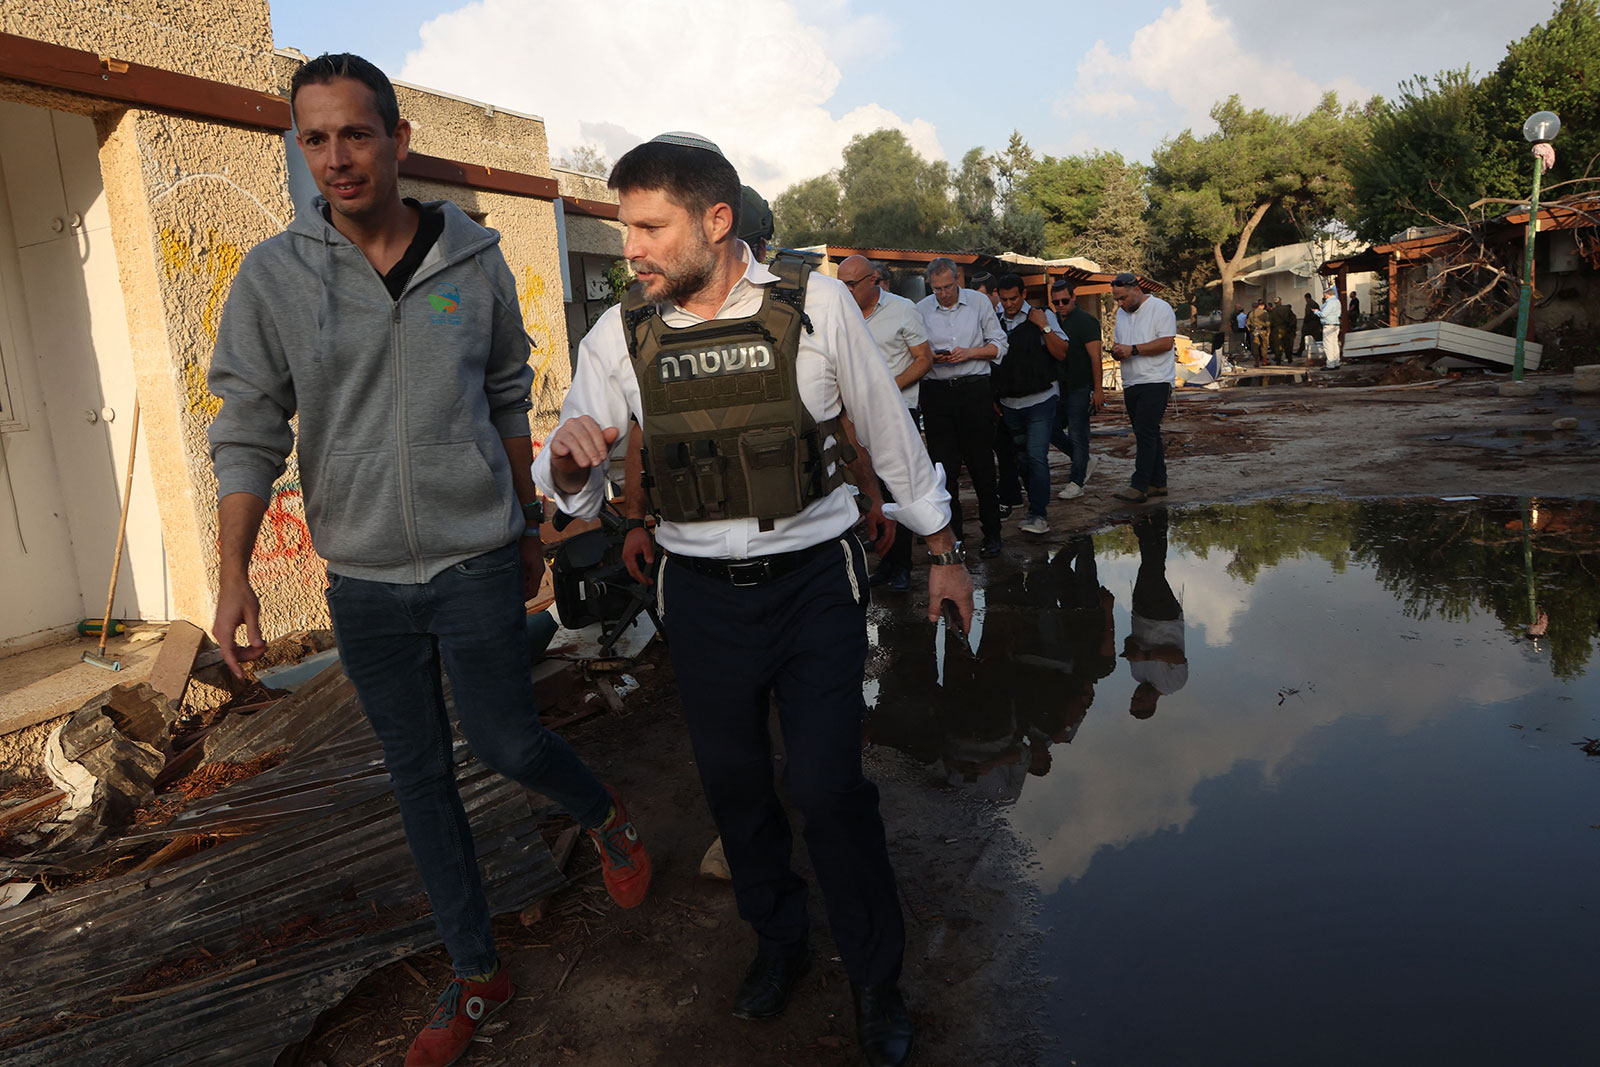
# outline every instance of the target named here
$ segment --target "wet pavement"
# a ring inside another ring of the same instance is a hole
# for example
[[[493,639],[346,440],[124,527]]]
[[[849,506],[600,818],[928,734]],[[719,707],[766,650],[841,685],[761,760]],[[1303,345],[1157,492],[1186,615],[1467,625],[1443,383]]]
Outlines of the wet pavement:
[[[1592,1063],[1592,1015],[1600,950],[1600,754],[1600,673],[1600,504],[1498,498],[1450,501],[1298,500],[1145,512],[1132,523],[1046,547],[988,577],[970,652],[901,609],[874,606],[870,737],[922,764],[927,785],[995,803],[1026,851],[1039,898],[1037,967],[1053,981],[1043,1028],[1053,1043],[1040,1062],[1069,1064]]]

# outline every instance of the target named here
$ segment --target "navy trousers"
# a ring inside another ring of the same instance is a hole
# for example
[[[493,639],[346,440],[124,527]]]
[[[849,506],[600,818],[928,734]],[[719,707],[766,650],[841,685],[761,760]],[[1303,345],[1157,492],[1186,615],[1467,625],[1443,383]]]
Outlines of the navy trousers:
[[[657,596],[702,784],[728,860],[740,915],[755,929],[763,955],[795,951],[809,936],[805,882],[791,869],[791,825],[776,791],[768,726],[770,700],[775,695],[786,756],[782,766],[789,800],[804,818],[804,837],[825,901],[829,924],[849,978],[861,986],[898,981],[904,948],[904,929],[875,786],[863,776],[861,757],[868,587],[865,553],[854,534],[846,534],[794,571],[760,585],[738,587],[694,570],[669,554]]]
[[[554,800],[586,828],[602,825],[612,803],[603,786],[563,739],[544,728],[538,719],[531,679],[528,621],[523,605],[521,549],[516,542],[454,565],[424,584],[392,584],[334,575],[326,596],[343,665],[380,742],[410,848],[432,906],[437,927],[460,977],[491,971],[497,958],[470,825],[455,782],[452,733],[444,702],[441,673],[448,672],[463,734],[479,762]]]

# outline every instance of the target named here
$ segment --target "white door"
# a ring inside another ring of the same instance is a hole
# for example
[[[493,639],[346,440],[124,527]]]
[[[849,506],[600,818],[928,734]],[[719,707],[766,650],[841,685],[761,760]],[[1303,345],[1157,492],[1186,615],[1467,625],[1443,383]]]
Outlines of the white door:
[[[0,340],[13,421],[2,421],[7,477],[0,480],[0,647],[103,612],[115,545],[135,396],[131,350],[92,122],[86,117],[0,102]],[[166,618],[169,598],[158,514],[146,456],[137,459],[127,538],[113,613],[118,618]]]

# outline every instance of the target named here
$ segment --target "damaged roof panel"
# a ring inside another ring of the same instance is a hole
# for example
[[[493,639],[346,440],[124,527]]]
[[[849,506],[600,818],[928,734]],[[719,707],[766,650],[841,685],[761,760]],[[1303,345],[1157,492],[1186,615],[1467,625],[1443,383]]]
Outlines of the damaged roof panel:
[[[307,1035],[321,1012],[335,1004],[369,971],[438,943],[437,935],[409,853],[376,739],[342,679],[296,707],[291,717],[338,721],[322,744],[293,752],[284,763],[195,802],[164,828],[125,836],[118,848],[196,834],[219,837],[216,846],[153,871],[132,871],[27,901],[0,913],[0,939],[8,948],[0,995],[16,1017],[0,1021],[0,1048],[8,1065],[95,1061],[123,1064],[272,1064],[283,1047]],[[526,790],[474,761],[464,743],[454,752],[462,798],[473,824],[485,889],[495,913],[511,910],[564,884],[539,833]],[[293,724],[276,714],[254,725],[261,731],[283,731]]]

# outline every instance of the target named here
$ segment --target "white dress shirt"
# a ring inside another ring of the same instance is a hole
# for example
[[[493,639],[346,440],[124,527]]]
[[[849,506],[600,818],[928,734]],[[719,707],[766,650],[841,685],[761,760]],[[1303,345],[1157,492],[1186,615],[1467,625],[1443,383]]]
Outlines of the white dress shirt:
[[[810,274],[804,307],[815,332],[801,331],[795,371],[801,398],[812,418],[820,423],[847,410],[880,478],[888,485],[897,502],[885,504],[883,513],[921,535],[933,534],[950,523],[950,506],[942,470],[931,462],[858,307],[842,283],[819,273]],[[703,558],[740,559],[804,549],[842,535],[859,520],[859,512],[850,489],[842,484],[825,497],[811,502],[797,515],[776,520],[773,529],[761,532],[757,518],[659,523],[656,538],[670,552]],[[587,414],[603,427],[616,427],[625,438],[631,416],[645,424],[638,384],[629,360],[619,305],[608,309],[581,343],[573,382],[562,407],[561,421]],[[541,450],[532,467],[536,483],[564,511],[577,518],[593,518],[603,504],[606,467],[594,468],[584,488],[570,495],[558,491],[552,475],[549,450]],[[713,318],[740,318],[758,313],[766,287],[778,279],[742,242],[739,249],[747,268]],[[670,302],[659,307],[667,326],[681,328],[707,321]]]
[[[871,312],[864,314],[867,327],[878,347],[892,376],[898,377],[914,361],[910,349],[928,341],[923,320],[914,303],[907,298],[881,291]],[[901,390],[908,409],[917,408],[919,404],[920,379]]]
[[[1133,314],[1119,308],[1116,314],[1114,342],[1118,344],[1143,345],[1158,338],[1173,338],[1177,332],[1175,312],[1167,301],[1149,295]],[[1175,347],[1170,343],[1163,351],[1143,350],[1137,355],[1124,358],[1120,364],[1123,386],[1161,383],[1172,384],[1175,376]]]
[[[1020,397],[997,397],[998,401],[1002,406],[1015,410],[1028,408],[1060,393],[1058,382],[1052,382],[1047,389]],[[1002,315],[1003,324],[1006,330],[1013,330],[1030,315],[1033,307],[1025,302],[1016,317]],[[1049,309],[1043,309],[1046,316],[1048,330],[1064,341],[1068,340],[1053,311]]]
[[[936,357],[927,377],[930,381],[990,374],[991,363],[999,364],[1007,351],[1007,342],[989,298],[980,292],[964,288],[959,290],[957,303],[948,309],[940,305],[935,295],[930,294],[917,302],[916,307],[923,319],[929,341],[935,353],[957,347],[974,348],[989,344],[996,345],[998,355],[992,360],[974,359],[956,363],[939,363]]]

